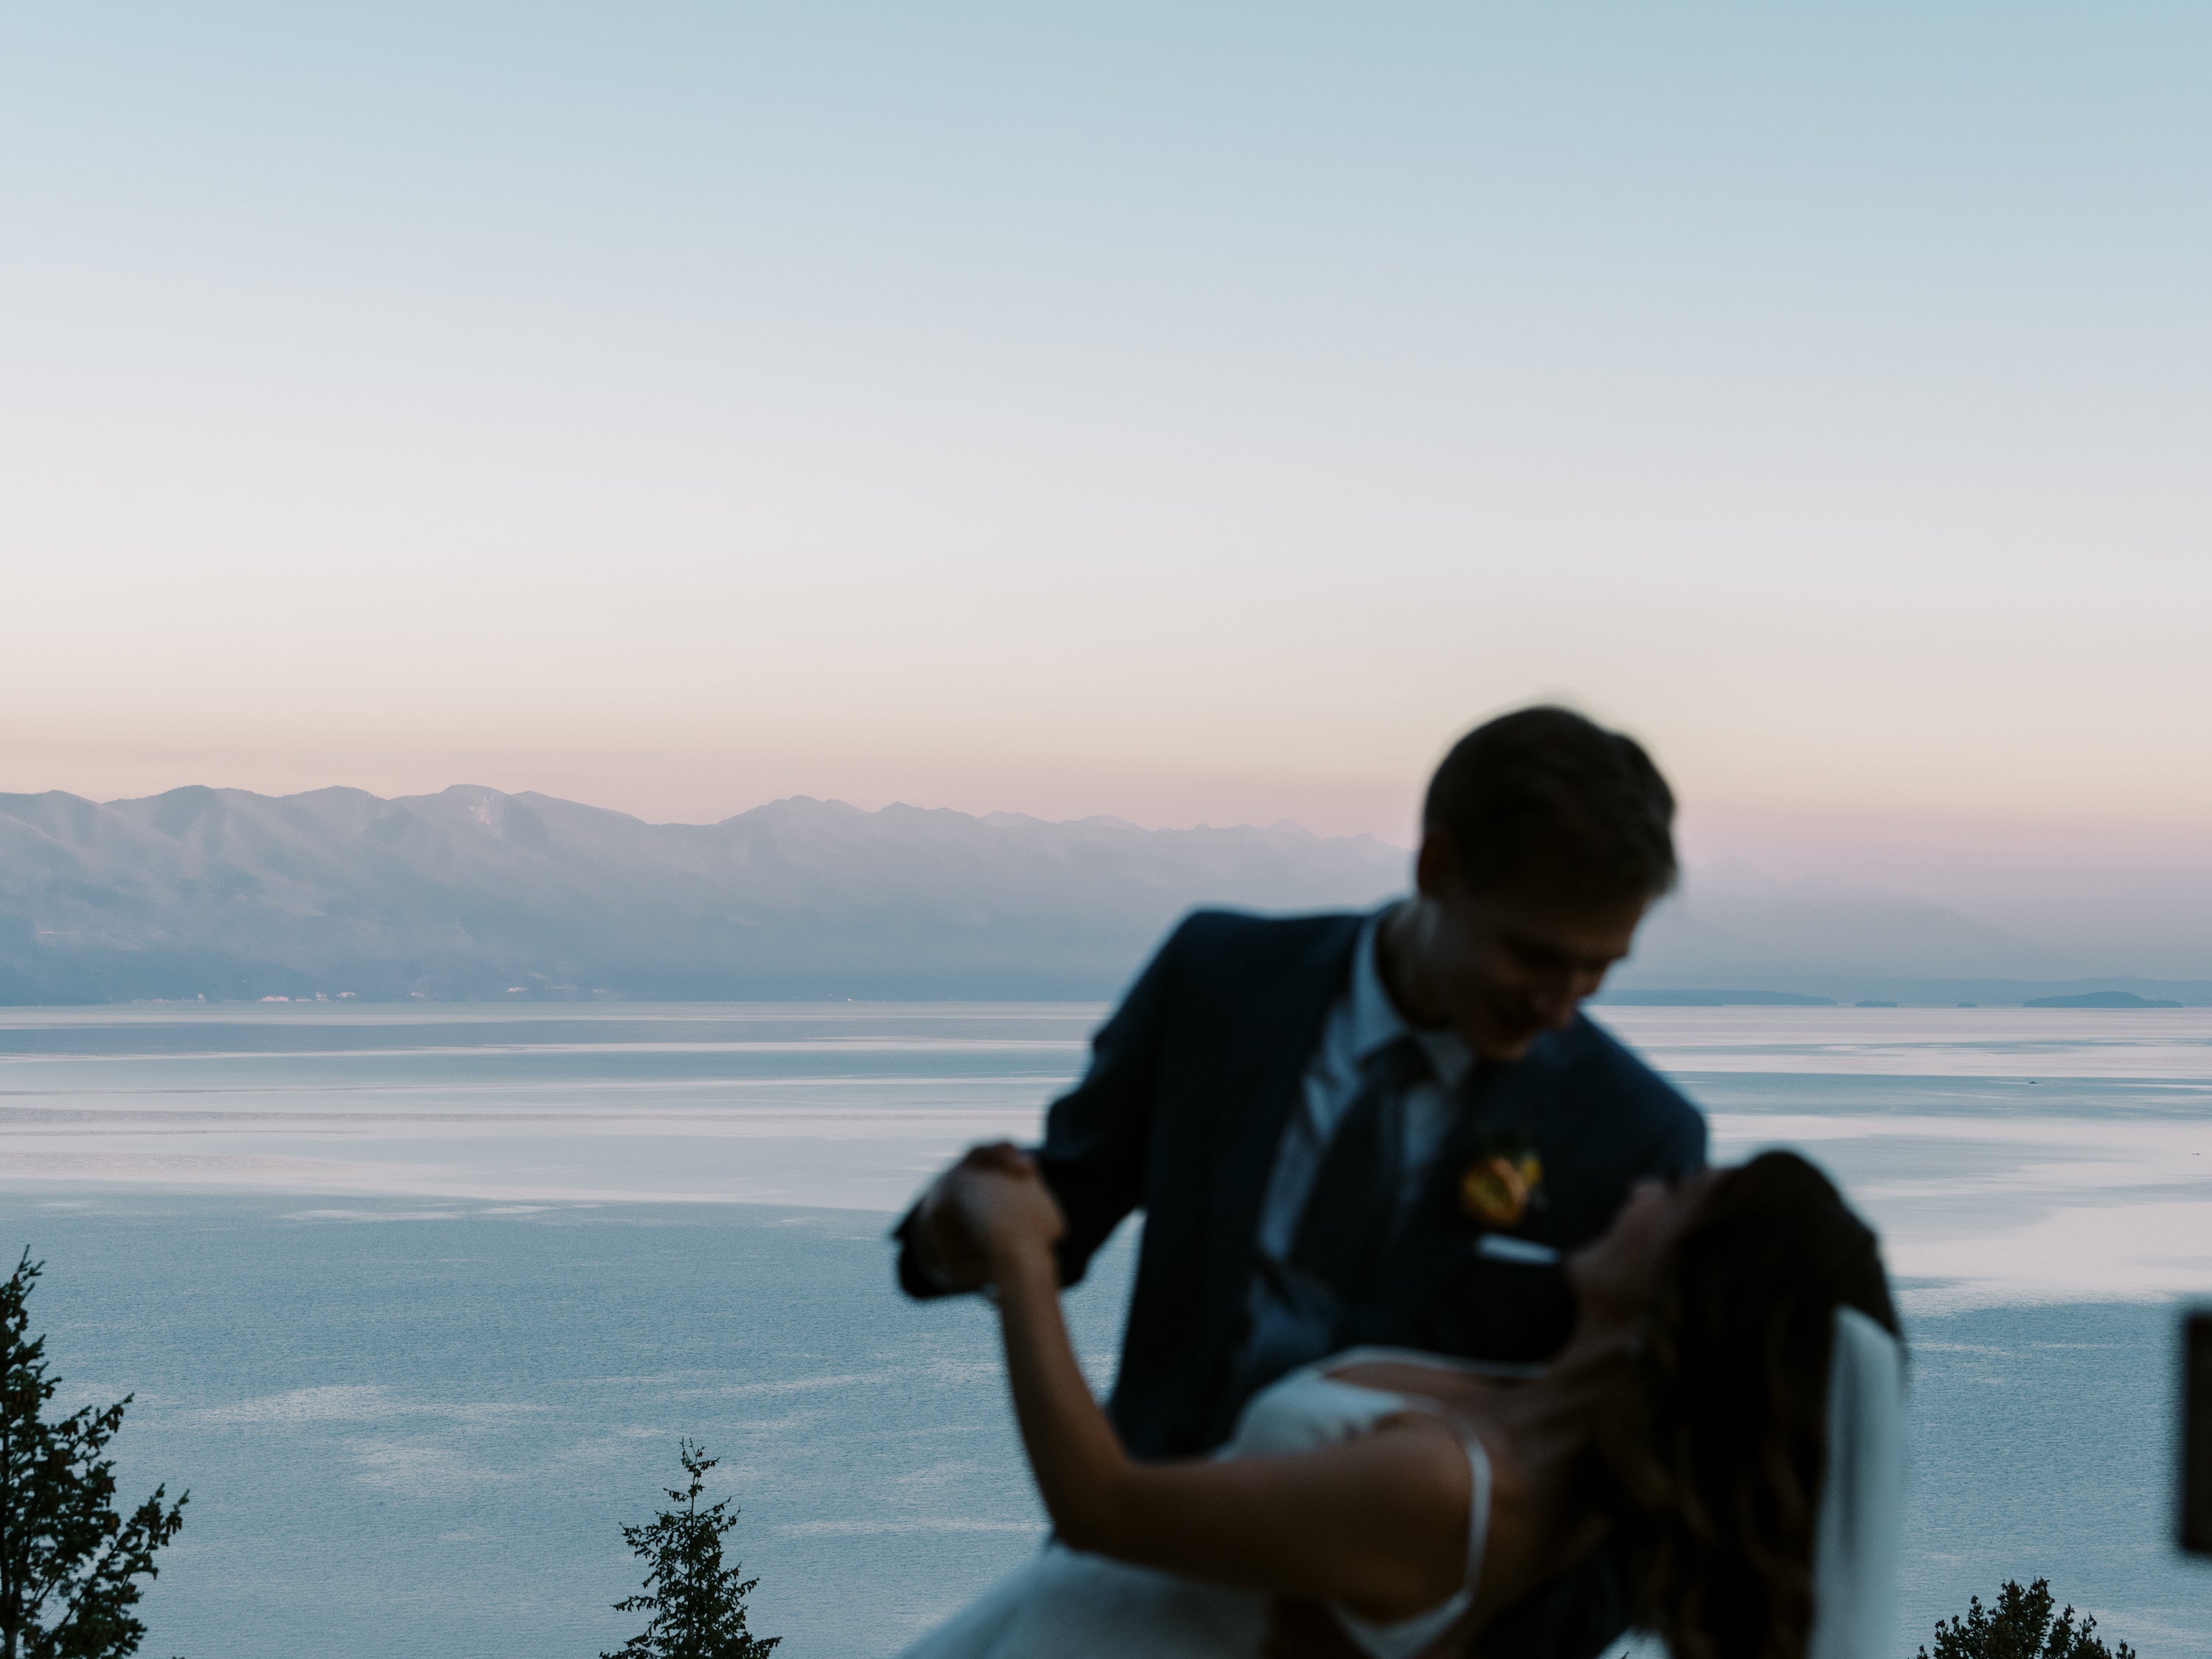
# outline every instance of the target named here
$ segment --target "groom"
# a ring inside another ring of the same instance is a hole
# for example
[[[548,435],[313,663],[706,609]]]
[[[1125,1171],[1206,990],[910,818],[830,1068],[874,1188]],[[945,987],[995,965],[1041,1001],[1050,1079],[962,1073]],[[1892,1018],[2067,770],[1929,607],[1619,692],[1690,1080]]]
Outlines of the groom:
[[[1634,1182],[1701,1167],[1705,1126],[1695,1108],[1578,1010],[1629,947],[1647,907],[1674,882],[1672,793],[1638,744],[1566,710],[1540,706],[1495,719],[1459,741],[1427,790],[1413,894],[1375,913],[1273,919],[1200,911],[1177,927],[1096,1038],[1086,1077],[1051,1109],[1035,1164],[1066,1215],[1060,1276],[1072,1285],[1120,1221],[1141,1208],[1146,1224],[1111,1417],[1133,1455],[1198,1455],[1225,1441],[1244,1401],[1279,1375],[1323,1355],[1370,1342],[1492,1360],[1540,1362],[1562,1346],[1574,1317],[1562,1257],[1605,1230]],[[1480,1649],[1497,1659],[1586,1659],[1627,1624],[1626,1589],[1616,1563],[1599,1554],[1492,1622]],[[977,1289],[982,1261],[950,1200],[958,1164],[927,1188],[898,1228],[900,1283],[916,1297]]]

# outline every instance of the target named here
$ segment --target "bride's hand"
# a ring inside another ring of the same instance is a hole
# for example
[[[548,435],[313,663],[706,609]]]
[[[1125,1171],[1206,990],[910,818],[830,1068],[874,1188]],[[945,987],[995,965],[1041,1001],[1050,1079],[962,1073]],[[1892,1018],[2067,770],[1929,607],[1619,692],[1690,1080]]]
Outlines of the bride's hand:
[[[951,1195],[968,1231],[981,1247],[994,1279],[1000,1278],[1002,1267],[1025,1255],[1047,1254],[1065,1231],[1065,1219],[1057,1203],[1027,1156],[1010,1145],[975,1149],[955,1174]]]

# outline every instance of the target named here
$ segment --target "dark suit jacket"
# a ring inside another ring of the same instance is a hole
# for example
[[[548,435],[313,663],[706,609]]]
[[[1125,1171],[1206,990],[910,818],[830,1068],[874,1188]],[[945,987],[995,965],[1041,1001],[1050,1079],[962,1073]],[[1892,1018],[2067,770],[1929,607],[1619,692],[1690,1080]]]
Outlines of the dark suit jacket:
[[[1347,983],[1362,915],[1274,919],[1200,911],[1181,924],[1094,1040],[1094,1062],[1080,1084],[1052,1108],[1038,1165],[1068,1218],[1060,1267],[1072,1284],[1120,1221],[1141,1207],[1146,1224],[1111,1415],[1133,1455],[1196,1455],[1225,1439],[1242,1402],[1224,1392],[1243,1338],[1260,1212],[1277,1147],[1329,1006]],[[1543,1161],[1542,1199],[1513,1234],[1565,1251],[1601,1233],[1635,1179],[1700,1167],[1706,1141],[1702,1115],[1640,1060],[1586,1019],[1540,1039],[1525,1060],[1487,1070],[1477,1083],[1468,1134],[1525,1137]],[[1475,1358],[1541,1360],[1564,1342],[1571,1311],[1559,1273],[1481,1255],[1481,1231],[1432,1194],[1405,1226],[1393,1254],[1394,1304],[1364,1311],[1360,1338]],[[1446,1143],[1431,1182],[1453,1184],[1476,1147]],[[902,1283],[917,1297],[935,1293],[913,1262],[910,1244],[901,1255]]]
[[[1276,1150],[1330,1005],[1346,986],[1364,915],[1270,919],[1200,911],[1179,926],[1095,1038],[1087,1076],[1051,1109],[1038,1165],[1066,1215],[1061,1276],[1073,1284],[1118,1223],[1141,1207],[1146,1224],[1111,1416],[1133,1455],[1200,1455],[1227,1438],[1240,1406],[1230,1380],[1244,1339],[1260,1213]],[[1480,1227],[1461,1218],[1450,1197],[1467,1161],[1509,1136],[1541,1157],[1543,1203],[1513,1230],[1516,1237],[1567,1250],[1601,1233],[1635,1179],[1683,1172],[1703,1165],[1706,1130],[1697,1109],[1602,1030],[1580,1018],[1571,1029],[1540,1037],[1524,1059],[1480,1073],[1462,1127],[1449,1139],[1390,1257],[1390,1297],[1363,1313],[1358,1338],[1475,1358],[1540,1360],[1565,1340],[1573,1312],[1562,1273],[1483,1255]],[[902,1225],[901,1283],[916,1297],[937,1293],[914,1261],[909,1218]],[[1540,1638],[1540,1650],[1560,1656],[1583,1645],[1565,1634]],[[1594,1614],[1614,1634],[1625,1611],[1583,1607],[1572,1617]]]

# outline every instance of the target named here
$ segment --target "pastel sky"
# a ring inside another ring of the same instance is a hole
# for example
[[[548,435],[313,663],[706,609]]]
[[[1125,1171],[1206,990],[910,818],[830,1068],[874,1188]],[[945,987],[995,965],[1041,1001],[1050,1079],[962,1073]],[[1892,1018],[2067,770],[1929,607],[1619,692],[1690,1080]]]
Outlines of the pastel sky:
[[[1407,839],[1416,786],[1444,743],[1480,714],[1536,696],[1565,696],[1645,736],[1682,789],[1698,847],[1814,866],[1900,857],[2206,862],[2212,816],[2212,10],[2199,4],[1456,5],[416,4],[15,7],[0,29],[0,788],[137,795],[179,784],[536,788],[662,817],[714,818],[788,793],[1176,823],[1279,819]]]

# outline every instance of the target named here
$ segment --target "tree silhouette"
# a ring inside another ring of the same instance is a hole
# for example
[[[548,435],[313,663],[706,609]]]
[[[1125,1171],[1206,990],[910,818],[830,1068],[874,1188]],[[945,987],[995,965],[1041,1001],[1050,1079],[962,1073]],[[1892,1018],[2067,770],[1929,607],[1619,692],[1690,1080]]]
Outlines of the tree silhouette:
[[[758,1580],[742,1578],[740,1565],[723,1565],[721,1540],[737,1523],[729,1499],[701,1508],[705,1474],[720,1461],[706,1457],[703,1447],[684,1438],[679,1441],[679,1459],[690,1479],[687,1488],[665,1490],[675,1508],[664,1510],[648,1525],[623,1528],[624,1540],[648,1565],[641,1592],[613,1605],[618,1612],[647,1612],[652,1617],[645,1631],[603,1659],[757,1659],[771,1652],[782,1638],[757,1637],[749,1632],[744,1600]]]
[[[2070,1604],[2053,1620],[2053,1598],[2046,1579],[2038,1578],[2027,1589],[2009,1579],[2001,1589],[1994,1611],[1985,1611],[1977,1596],[1971,1599],[1967,1615],[1937,1624],[1935,1632],[1935,1659],[2137,1659],[2133,1650],[2123,1641],[2115,1650],[2094,1635],[2095,1618],[2085,1615],[2077,1628]],[[1929,1649],[1923,1647],[1918,1659],[1929,1659]]]
[[[133,1395],[103,1408],[86,1407],[58,1420],[46,1421],[46,1410],[60,1384],[44,1359],[44,1338],[28,1336],[27,1301],[44,1265],[32,1263],[27,1251],[0,1291],[0,1659],[120,1659],[137,1651],[146,1628],[133,1612],[146,1581],[158,1575],[154,1554],[177,1534],[188,1492],[165,1509],[162,1486],[126,1518],[117,1512],[112,1460],[104,1455]]]

